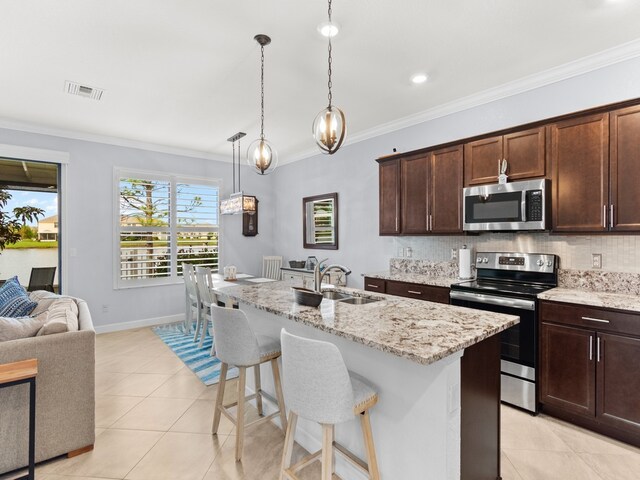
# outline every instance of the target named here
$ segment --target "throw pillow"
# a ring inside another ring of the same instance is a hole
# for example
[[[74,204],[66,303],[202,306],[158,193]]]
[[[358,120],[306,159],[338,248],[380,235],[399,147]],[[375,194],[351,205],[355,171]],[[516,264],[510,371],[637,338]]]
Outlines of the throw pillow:
[[[77,305],[73,299],[69,297],[58,297],[47,310],[41,314],[46,317],[45,323],[37,334],[37,336],[61,333],[78,330],[78,310]]]
[[[28,316],[38,304],[30,300],[28,294],[20,284],[16,275],[15,276],[4,283],[0,289],[0,317],[21,317]]]
[[[29,296],[30,300],[37,303],[37,307],[31,312],[31,316],[36,316],[43,312],[47,311],[55,301],[61,297],[60,295],[47,291],[41,290],[37,290],[30,293]]]
[[[35,318],[29,317],[16,318],[0,317],[0,342],[24,338],[33,337],[42,327],[47,316],[40,316]]]

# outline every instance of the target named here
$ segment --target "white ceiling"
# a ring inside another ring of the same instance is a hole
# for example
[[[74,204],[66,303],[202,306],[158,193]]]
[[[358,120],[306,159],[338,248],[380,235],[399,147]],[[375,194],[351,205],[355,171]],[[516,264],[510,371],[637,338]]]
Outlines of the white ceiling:
[[[326,0],[68,0],[62,1],[0,0],[0,124],[28,125],[112,137],[230,157],[231,147],[225,139],[240,130],[248,133],[244,147],[259,134],[259,47],[252,37],[260,32],[272,36],[272,44],[266,48],[266,136],[276,145],[283,163],[315,152],[310,126],[317,112],[326,106],[326,40],[317,33],[316,26],[326,19]],[[334,103],[346,112],[350,139],[362,138],[383,125],[405,119],[479,93],[633,41],[632,55],[640,55],[638,25],[640,2],[631,0],[335,0],[334,19],[342,28],[334,43]],[[65,79],[105,89],[101,102],[73,96],[64,92]],[[431,80],[422,86],[411,85],[410,76],[419,70],[429,73]]]

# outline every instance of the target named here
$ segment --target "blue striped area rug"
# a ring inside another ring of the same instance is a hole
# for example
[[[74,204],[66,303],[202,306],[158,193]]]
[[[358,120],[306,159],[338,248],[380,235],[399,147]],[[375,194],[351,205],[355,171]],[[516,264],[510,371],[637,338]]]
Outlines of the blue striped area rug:
[[[213,338],[207,334],[202,348],[199,348],[199,342],[193,342],[193,333],[187,334],[184,330],[184,325],[180,323],[163,325],[153,328],[154,333],[182,360],[184,364],[194,372],[206,386],[218,383],[220,374],[221,363],[219,359],[210,355]],[[233,378],[237,377],[238,373],[237,368],[230,368],[227,375],[227,379]]]

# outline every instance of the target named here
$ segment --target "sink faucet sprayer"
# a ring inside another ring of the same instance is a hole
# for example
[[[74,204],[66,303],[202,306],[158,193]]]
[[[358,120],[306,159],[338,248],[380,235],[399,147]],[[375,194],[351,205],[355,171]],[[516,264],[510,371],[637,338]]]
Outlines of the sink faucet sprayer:
[[[317,292],[321,292],[321,288],[322,280],[327,273],[332,269],[336,268],[342,271],[347,275],[351,273],[350,269],[344,266],[337,264],[332,264],[326,267],[322,273],[320,270],[321,264],[329,259],[325,258],[317,263],[314,269],[314,290]]]

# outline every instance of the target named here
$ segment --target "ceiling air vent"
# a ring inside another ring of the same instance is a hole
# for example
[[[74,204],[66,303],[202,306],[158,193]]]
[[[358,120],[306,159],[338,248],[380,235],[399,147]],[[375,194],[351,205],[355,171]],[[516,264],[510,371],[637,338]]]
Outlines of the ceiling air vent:
[[[100,100],[105,90],[98,88],[80,84],[75,82],[65,81],[65,91],[70,94],[77,95],[79,96],[96,100]]]

